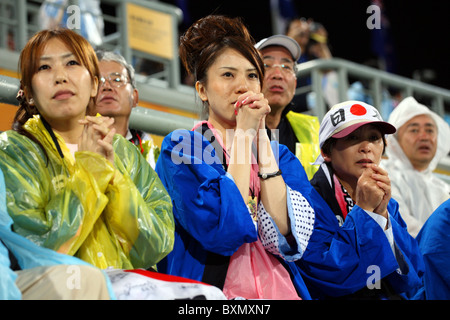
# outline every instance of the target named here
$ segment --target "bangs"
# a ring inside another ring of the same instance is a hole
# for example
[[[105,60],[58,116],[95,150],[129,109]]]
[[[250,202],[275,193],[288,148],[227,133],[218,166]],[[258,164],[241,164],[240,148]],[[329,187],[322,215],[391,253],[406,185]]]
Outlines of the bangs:
[[[34,74],[38,71],[40,58],[48,42],[52,39],[56,38],[63,42],[74,55],[81,65],[87,69],[92,79],[96,77],[100,79],[100,73],[96,56],[91,44],[83,37],[70,29],[58,28],[60,29],[42,30],[33,36],[22,51],[19,60],[19,72],[23,82],[22,85],[29,88],[31,87],[31,80]]]

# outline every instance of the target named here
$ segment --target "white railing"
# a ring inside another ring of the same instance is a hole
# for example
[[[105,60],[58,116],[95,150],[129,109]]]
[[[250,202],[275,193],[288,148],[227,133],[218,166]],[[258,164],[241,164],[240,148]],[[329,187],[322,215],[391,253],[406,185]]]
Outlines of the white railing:
[[[306,76],[311,78],[311,85],[307,88],[301,88],[302,91],[309,91],[314,92],[316,97],[314,109],[311,111],[321,119],[327,110],[322,87],[322,79],[325,73],[331,70],[337,73],[338,96],[340,101],[344,101],[348,99],[348,94],[350,78],[356,81],[362,81],[369,84],[367,91],[372,97],[373,101],[373,105],[379,109],[382,103],[383,91],[387,88],[393,88],[399,91],[403,97],[414,96],[431,102],[427,105],[440,116],[444,117],[446,112],[450,112],[450,90],[445,89],[376,69],[338,58],[331,59],[319,59],[300,64],[298,68],[297,76],[302,77]],[[388,114],[382,114],[383,118],[387,119]]]
[[[130,62],[142,59],[158,64],[159,71],[149,75],[145,79],[156,78],[165,80],[171,88],[177,88],[180,83],[180,69],[178,55],[178,26],[184,16],[178,7],[156,1],[136,0],[102,0],[101,5],[108,8],[108,12],[101,15],[109,31],[104,37],[101,45],[97,45],[96,49],[105,49],[119,52]],[[21,0],[0,0],[0,48],[7,49],[18,52],[23,48],[29,37],[39,30],[39,8],[45,0],[35,0],[31,1]],[[75,14],[84,15],[84,11],[67,11],[67,15]],[[77,5],[79,0],[68,0],[68,5]],[[151,39],[152,33],[152,27],[159,33]],[[164,49],[161,49],[160,43],[164,43]],[[135,30],[140,30],[143,32],[139,34]],[[133,25],[137,28],[132,29]]]

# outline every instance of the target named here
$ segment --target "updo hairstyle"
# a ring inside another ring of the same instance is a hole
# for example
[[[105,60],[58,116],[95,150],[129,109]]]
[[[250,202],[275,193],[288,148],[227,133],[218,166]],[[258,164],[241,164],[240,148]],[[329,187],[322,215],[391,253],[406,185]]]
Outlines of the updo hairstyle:
[[[228,48],[234,49],[243,55],[256,69],[262,89],[264,76],[264,65],[258,50],[254,47],[255,41],[240,18],[231,18],[219,15],[210,15],[196,21],[180,38],[180,44],[179,51],[181,60],[187,72],[193,75],[195,81],[199,81],[204,84],[206,83],[206,74],[208,69],[222,51]]]

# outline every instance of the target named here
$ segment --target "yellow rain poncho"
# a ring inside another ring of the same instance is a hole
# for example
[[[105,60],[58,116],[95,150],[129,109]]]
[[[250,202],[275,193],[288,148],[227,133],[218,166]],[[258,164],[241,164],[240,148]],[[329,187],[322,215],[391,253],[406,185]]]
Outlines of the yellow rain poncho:
[[[37,244],[65,254],[76,256],[100,268],[112,267],[126,269],[152,267],[172,250],[174,239],[174,226],[171,200],[157,175],[139,152],[136,147],[119,135],[114,136],[113,146],[115,151],[115,167],[103,157],[95,153],[84,151],[75,153],[75,159],[60,136],[54,133],[65,157],[60,156],[52,139],[38,115],[26,122],[24,128],[41,142],[46,151],[48,159],[40,146],[28,138],[14,131],[8,131],[0,134],[0,166],[5,174],[7,209],[13,220],[13,230]]]
[[[313,164],[318,156],[320,155],[319,134],[320,124],[319,119],[315,116],[289,111],[286,116],[299,142],[296,147],[296,157],[301,161],[309,180],[313,177],[319,166]]]

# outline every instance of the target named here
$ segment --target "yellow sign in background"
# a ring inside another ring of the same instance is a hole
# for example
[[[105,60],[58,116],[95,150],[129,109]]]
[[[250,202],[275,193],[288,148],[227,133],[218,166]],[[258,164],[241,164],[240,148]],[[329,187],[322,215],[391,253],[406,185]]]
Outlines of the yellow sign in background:
[[[133,49],[141,51],[167,59],[171,59],[174,57],[173,42],[173,32],[172,28],[171,15],[150,9],[135,4],[127,3],[127,14],[128,32],[129,46]]]

